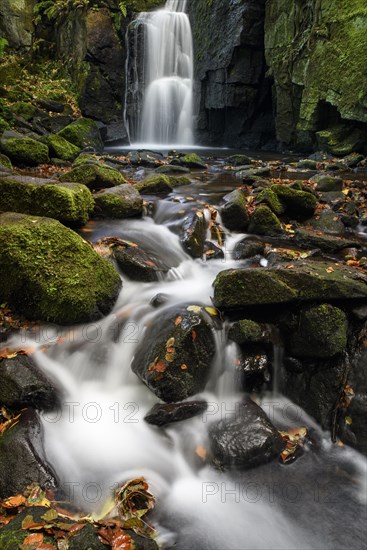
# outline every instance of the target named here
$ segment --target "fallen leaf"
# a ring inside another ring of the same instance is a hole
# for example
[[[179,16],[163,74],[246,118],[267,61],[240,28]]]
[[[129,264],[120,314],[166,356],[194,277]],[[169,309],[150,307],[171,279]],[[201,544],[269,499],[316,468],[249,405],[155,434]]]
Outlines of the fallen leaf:
[[[176,327],[180,325],[181,325],[182,321],[183,320],[181,316],[178,316],[175,321],[175,325]]]
[[[206,448],[200,445],[198,447],[197,445],[195,452],[197,456],[203,460],[205,460],[207,457],[207,452]]]
[[[192,305],[187,307],[187,311],[196,313],[200,313],[202,308],[200,307],[202,306]]]
[[[18,494],[20,495],[13,496],[3,501],[2,500],[1,506],[4,508],[13,508],[18,507],[26,503],[26,498],[22,495]]]

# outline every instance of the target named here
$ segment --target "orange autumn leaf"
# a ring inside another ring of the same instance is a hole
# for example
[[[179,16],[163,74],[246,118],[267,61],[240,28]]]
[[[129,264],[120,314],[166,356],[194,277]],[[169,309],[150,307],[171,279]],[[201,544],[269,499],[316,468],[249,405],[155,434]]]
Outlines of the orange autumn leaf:
[[[194,343],[197,337],[197,334],[195,330],[192,330],[192,334],[191,332],[192,338],[192,340]]]
[[[175,321],[175,325],[176,327],[178,326],[182,323],[182,319],[183,320],[181,316],[178,316]]]
[[[24,539],[23,544],[28,545],[38,544],[43,542],[44,537],[42,533],[33,533],[29,535]]]
[[[198,447],[197,445],[195,452],[197,456],[203,460],[205,460],[207,457],[207,452],[206,448],[200,445]]]
[[[18,507],[26,503],[26,499],[23,495],[19,494],[18,495],[10,497],[2,502],[1,505],[4,508],[13,508]]]

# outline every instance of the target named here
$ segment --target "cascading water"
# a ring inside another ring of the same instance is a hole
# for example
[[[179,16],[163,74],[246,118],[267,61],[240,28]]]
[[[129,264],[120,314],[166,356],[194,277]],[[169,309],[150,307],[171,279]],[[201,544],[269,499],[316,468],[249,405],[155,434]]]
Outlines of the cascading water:
[[[193,135],[193,42],[189,17],[185,12],[187,0],[168,0],[164,9],[139,15],[138,19],[132,23],[129,32],[132,37],[129,41],[132,50],[128,60],[128,71],[127,103],[131,105],[130,112],[128,107],[126,117],[128,121],[131,142],[160,145],[192,145],[194,140]],[[136,64],[143,64],[143,69],[139,68]]]

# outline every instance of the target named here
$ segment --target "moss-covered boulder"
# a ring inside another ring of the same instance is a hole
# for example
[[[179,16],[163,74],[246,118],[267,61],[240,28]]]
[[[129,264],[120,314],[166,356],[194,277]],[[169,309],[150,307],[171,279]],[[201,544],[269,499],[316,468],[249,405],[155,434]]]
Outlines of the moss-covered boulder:
[[[72,161],[78,156],[80,152],[80,148],[74,145],[61,136],[56,134],[50,134],[47,138],[47,145],[49,146],[50,154],[53,157],[67,161]]]
[[[179,402],[204,390],[206,384],[209,378],[212,363],[215,353],[215,341],[212,326],[211,317],[203,307],[196,305],[183,305],[179,307],[172,307],[163,311],[155,321],[150,323],[144,334],[144,339],[139,346],[135,355],[132,365],[132,369],[141,379],[159,398],[168,403]]]
[[[357,270],[334,264],[331,266],[326,262],[299,261],[290,270],[285,267],[274,268],[232,269],[219,273],[214,283],[214,302],[217,307],[227,310],[259,305],[266,305],[296,302],[304,302],[332,300],[359,300],[367,301],[367,277]]]
[[[254,162],[247,155],[241,154],[230,155],[226,160],[226,164],[230,166],[241,166],[250,165]]]
[[[208,225],[203,211],[198,211],[196,212],[191,212],[184,220],[183,228],[182,229],[181,242],[184,249],[188,254],[194,258],[201,258],[203,255]]]
[[[229,331],[228,335],[229,339],[235,342],[240,345],[249,344],[269,344],[271,341],[271,332],[268,326],[248,319],[244,319],[236,322],[232,325]]]
[[[249,225],[248,232],[259,235],[274,236],[280,235],[284,232],[282,225],[280,221],[274,212],[266,205],[261,205],[255,210],[251,216]]]
[[[294,241],[298,246],[307,249],[318,248],[324,252],[329,253],[335,253],[348,248],[360,248],[361,244],[357,239],[350,238],[346,238],[339,236],[327,234],[323,234],[318,230],[311,230],[300,228],[295,230]]]
[[[337,192],[343,190],[343,181],[341,178],[335,177],[325,174],[320,174],[313,177],[311,181],[316,182],[316,187],[317,191],[324,192]]]
[[[26,102],[16,102],[12,107],[12,111],[17,115],[21,117],[27,121],[29,121],[36,115],[37,111],[39,111],[33,104]]]
[[[337,126],[333,126],[327,129],[316,132],[316,136],[318,147],[319,149],[330,153],[335,156],[342,157],[359,150],[365,148],[366,134],[367,133],[356,127],[354,128],[347,125],[339,125]]]
[[[156,169],[156,173],[160,174],[169,175],[179,175],[186,174],[190,173],[190,169],[186,167],[182,166],[174,165],[161,165]]]
[[[272,188],[265,188],[257,195],[256,200],[256,204],[262,204],[260,203],[266,204],[277,216],[284,214],[285,210],[285,207],[280,200],[277,194],[273,190]]]
[[[45,144],[28,137],[14,137],[1,140],[1,149],[16,165],[35,166],[40,164],[49,162],[49,149]]]
[[[121,287],[121,280],[113,265],[93,251],[90,245],[74,232],[52,219],[29,216],[13,213],[0,214],[0,300],[7,303],[17,312],[24,314],[27,318],[65,324],[69,324],[87,322],[101,317],[111,310]]]
[[[203,160],[202,160],[200,156],[195,153],[191,153],[191,154],[184,155],[172,161],[171,162],[172,165],[176,165],[185,167],[191,169],[206,170],[207,167]]]
[[[0,153],[0,168],[1,170],[4,166],[7,169],[12,170],[13,167],[10,159],[5,155]]]
[[[124,184],[100,192],[94,195],[95,207],[95,215],[102,217],[121,219],[141,216],[143,212],[143,199],[136,189],[132,185]]]
[[[142,182],[135,185],[135,188],[143,195],[153,195],[166,196],[172,192],[173,188],[170,182],[170,178],[168,176],[161,174],[155,175],[149,177]]]
[[[56,181],[38,178],[19,176],[10,176],[8,177],[0,177],[0,210],[4,211],[31,214],[38,216],[45,216],[59,220],[66,225],[75,226],[82,226],[88,221],[89,217],[93,210],[94,204],[93,198],[91,193],[87,187],[81,184],[73,183],[67,183],[61,184]]]
[[[105,165],[94,163],[93,164],[87,163],[86,164],[80,165],[74,168],[70,171],[63,174],[59,178],[61,182],[77,182],[85,185],[92,190],[97,190],[114,187],[126,183],[126,180],[122,174],[117,170]]]
[[[289,350],[292,355],[302,357],[328,358],[344,351],[347,344],[347,338],[348,324],[346,315],[342,310],[329,304],[323,304],[303,309],[300,313],[297,329],[291,336],[289,340]]]
[[[7,130],[11,127],[10,126],[7,120],[5,120],[0,114],[0,134],[6,130]]]
[[[311,193],[295,189],[286,185],[278,184],[272,186],[271,189],[278,197],[281,202],[284,206],[286,211],[286,214],[296,220],[300,221],[311,218],[315,212],[317,204],[317,198]]]
[[[224,205],[220,210],[221,218],[223,223],[229,230],[238,231],[246,231],[249,224],[249,216],[247,209],[246,197],[244,191],[240,189],[237,189],[223,197]]]
[[[98,126],[93,120],[86,118],[80,118],[70,124],[61,130],[58,135],[62,137],[82,150],[87,147],[91,147],[97,151],[103,150],[103,144]]]

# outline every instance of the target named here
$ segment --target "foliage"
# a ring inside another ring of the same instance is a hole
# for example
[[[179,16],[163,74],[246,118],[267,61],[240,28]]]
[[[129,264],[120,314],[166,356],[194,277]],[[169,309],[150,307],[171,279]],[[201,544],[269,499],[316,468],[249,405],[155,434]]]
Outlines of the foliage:
[[[59,20],[64,18],[71,12],[85,9],[89,7],[91,3],[90,0],[42,0],[37,2],[34,8],[35,18],[35,25],[41,22],[43,17],[46,17],[48,21]]]
[[[7,39],[1,36],[0,37],[0,61],[3,58],[4,52],[5,47],[9,44],[8,43]]]

